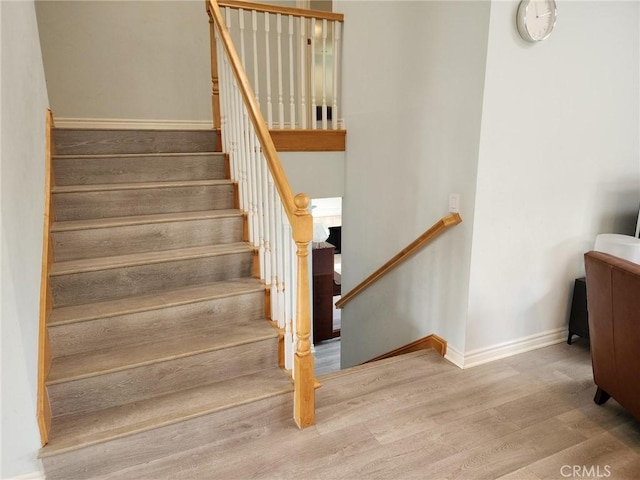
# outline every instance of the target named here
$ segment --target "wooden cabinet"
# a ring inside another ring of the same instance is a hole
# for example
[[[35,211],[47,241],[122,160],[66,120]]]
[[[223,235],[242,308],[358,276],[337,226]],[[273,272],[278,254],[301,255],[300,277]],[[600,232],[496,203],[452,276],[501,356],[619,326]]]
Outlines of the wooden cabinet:
[[[313,243],[312,254],[313,301],[313,337],[314,343],[336,337],[340,332],[333,332],[333,290],[334,268],[334,246],[326,242]]]

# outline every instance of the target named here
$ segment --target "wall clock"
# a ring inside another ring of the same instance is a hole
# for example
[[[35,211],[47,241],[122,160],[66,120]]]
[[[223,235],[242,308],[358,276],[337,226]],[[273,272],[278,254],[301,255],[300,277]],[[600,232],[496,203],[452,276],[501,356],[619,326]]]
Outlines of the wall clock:
[[[517,13],[517,24],[518,32],[524,40],[531,42],[539,42],[544,40],[550,36],[555,26],[557,19],[557,10],[555,0],[521,0]]]

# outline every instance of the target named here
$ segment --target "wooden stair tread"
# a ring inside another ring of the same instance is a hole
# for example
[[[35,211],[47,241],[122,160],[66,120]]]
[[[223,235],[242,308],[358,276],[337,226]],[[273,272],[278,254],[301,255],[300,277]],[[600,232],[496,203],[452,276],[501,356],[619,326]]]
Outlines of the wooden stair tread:
[[[264,286],[257,279],[249,278],[243,278],[235,280],[224,281],[149,294],[93,303],[54,308],[47,322],[47,326],[54,326],[142,312],[227,297],[245,294],[264,290]]]
[[[39,458],[43,458],[80,448],[167,425],[270,397],[292,392],[293,388],[291,382],[278,366],[258,372],[141,401],[92,412],[55,417],[52,424],[51,442],[40,450]]]
[[[157,214],[119,217],[112,217],[92,219],[63,221],[55,222],[52,226],[51,232],[73,231],[103,228],[172,222],[235,217],[243,215],[240,209],[222,209],[220,210],[210,210],[181,212]]]
[[[267,321],[253,320],[240,323],[235,323],[213,326],[207,330],[188,335],[171,337],[167,339],[117,348],[112,348],[62,357],[53,358],[47,384],[50,385],[120,371],[197,354],[277,337],[277,332]]]
[[[140,265],[144,265],[174,261],[223,255],[252,252],[254,247],[244,241],[235,243],[211,245],[170,250],[165,250],[114,256],[57,262],[52,265],[50,272],[50,276],[64,275],[76,273],[87,272]]]
[[[52,194],[69,193],[75,193],[105,191],[132,190],[147,189],[172,188],[210,186],[223,185],[233,185],[233,180],[223,179],[221,180],[189,180],[179,181],[149,182],[123,183],[101,184],[86,184],[74,185],[56,186],[52,188]]]
[[[163,152],[159,153],[155,152],[143,153],[124,153],[102,154],[78,154],[56,155],[51,156],[54,159],[78,159],[87,158],[98,159],[105,158],[103,159],[116,158],[134,158],[157,157],[182,157],[213,156],[224,156],[227,154],[220,152],[211,151],[209,152],[195,152],[191,153],[179,152]]]

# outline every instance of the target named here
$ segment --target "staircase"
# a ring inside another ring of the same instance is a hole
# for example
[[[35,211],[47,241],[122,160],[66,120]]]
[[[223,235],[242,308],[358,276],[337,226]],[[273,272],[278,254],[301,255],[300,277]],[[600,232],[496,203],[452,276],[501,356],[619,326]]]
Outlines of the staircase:
[[[102,475],[217,441],[251,427],[291,418],[293,386],[278,365],[278,333],[265,317],[265,287],[254,276],[254,250],[245,240],[245,219],[238,206],[226,156],[220,152],[213,131],[139,131],[55,129],[54,185],[52,196],[56,220],[52,227],[54,262],[49,272],[54,307],[47,323],[52,359],[46,384],[53,418],[48,444],[39,452],[48,479],[81,479]]]

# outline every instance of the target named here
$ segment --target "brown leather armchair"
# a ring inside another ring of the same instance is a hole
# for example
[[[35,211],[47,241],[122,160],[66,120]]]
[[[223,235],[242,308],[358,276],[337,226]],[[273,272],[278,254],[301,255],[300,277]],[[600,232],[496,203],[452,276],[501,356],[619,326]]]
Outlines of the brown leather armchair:
[[[612,397],[640,421],[640,265],[608,254],[593,251],[585,254],[588,314],[591,351],[594,379],[597,389],[594,401],[600,405]]]

